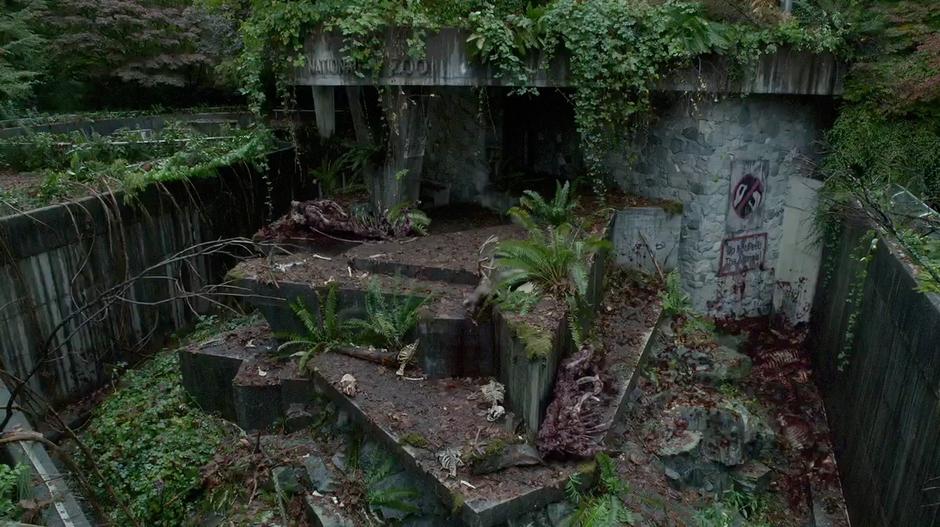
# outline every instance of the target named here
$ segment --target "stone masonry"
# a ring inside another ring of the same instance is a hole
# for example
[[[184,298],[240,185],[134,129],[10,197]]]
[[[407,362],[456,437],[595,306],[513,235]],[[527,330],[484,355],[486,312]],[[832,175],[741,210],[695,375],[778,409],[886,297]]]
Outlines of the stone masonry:
[[[775,280],[775,265],[779,257],[784,205],[790,177],[811,175],[828,110],[827,102],[820,98],[754,95],[705,98],[683,94],[665,97],[657,101],[654,120],[626,151],[610,156],[609,163],[614,177],[627,190],[643,196],[679,201],[684,205],[679,254],[679,268],[685,290],[690,293],[694,310],[719,315],[749,316],[767,314],[771,310]],[[734,231],[729,205],[732,195],[732,165],[737,162],[762,164],[767,167],[758,203],[752,214],[754,222],[746,228]],[[721,273],[723,241],[752,234],[765,244],[762,262],[747,270]]]

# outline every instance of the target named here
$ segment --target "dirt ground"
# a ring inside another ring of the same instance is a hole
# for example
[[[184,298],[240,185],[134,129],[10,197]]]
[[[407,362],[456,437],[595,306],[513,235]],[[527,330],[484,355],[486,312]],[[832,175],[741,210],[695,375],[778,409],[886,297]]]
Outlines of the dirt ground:
[[[614,444],[620,453],[617,459],[622,476],[633,490],[627,500],[628,505],[643,516],[641,525],[661,527],[703,526],[702,514],[710,509],[730,510],[731,525],[758,525],[762,527],[795,527],[809,524],[847,526],[839,482],[821,399],[813,381],[807,353],[803,346],[804,333],[793,329],[772,330],[767,318],[719,324],[719,334],[686,328],[687,321],[679,318],[659,337],[632,398],[634,402]],[[750,495],[714,493],[674,484],[666,478],[660,456],[665,439],[682,432],[683,423],[663,422],[671,416],[670,410],[683,406],[706,409],[725,407],[740,403],[754,415],[764,417],[774,433],[775,439],[770,455],[765,454],[760,460],[770,468],[771,475],[767,489]],[[691,349],[706,356],[717,353],[719,345],[736,345],[754,364],[744,379],[716,384],[701,378],[695,368],[688,369],[676,349]],[[813,518],[813,501],[825,511],[825,518]]]
[[[313,360],[318,372],[336,385],[345,373],[356,377],[358,389],[353,400],[372,421],[397,437],[399,441],[414,446],[415,458],[423,470],[433,474],[453,492],[463,496],[467,502],[497,501],[521,495],[545,485],[563,482],[576,468],[575,463],[555,463],[525,467],[512,467],[494,474],[472,475],[468,462],[474,453],[481,453],[487,449],[522,441],[521,437],[507,431],[502,423],[487,422],[485,416],[488,405],[482,400],[480,388],[490,379],[449,379],[410,381],[397,378],[391,369],[337,354],[324,354]],[[457,477],[452,479],[440,466],[436,454],[445,448],[459,448],[466,466],[458,468]]]

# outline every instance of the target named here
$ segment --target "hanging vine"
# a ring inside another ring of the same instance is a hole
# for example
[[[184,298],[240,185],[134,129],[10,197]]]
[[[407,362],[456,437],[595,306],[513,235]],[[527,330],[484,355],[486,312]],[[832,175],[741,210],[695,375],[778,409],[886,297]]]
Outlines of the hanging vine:
[[[561,0],[522,2],[515,0],[474,0],[458,2],[447,0],[330,0],[318,2],[293,1],[253,3],[241,26],[245,47],[239,61],[239,72],[246,81],[244,89],[257,111],[263,107],[265,73],[273,73],[277,86],[290,86],[295,71],[305,65],[304,41],[318,29],[340,35],[343,40],[342,54],[358,75],[378,77],[384,67],[389,45],[401,45],[411,58],[423,57],[427,35],[448,25],[468,31],[468,49],[475,60],[491,66],[496,77],[519,92],[532,92],[536,71],[561,52],[569,58],[576,121],[590,177],[603,188],[605,153],[622,141],[630,123],[650,108],[650,93],[669,72],[706,53],[720,53],[742,64],[785,44],[812,51],[846,52],[853,21],[836,10],[809,8],[803,15],[789,16],[772,7],[763,6],[739,20],[713,20],[700,3],[669,0],[661,3],[631,2],[620,0]],[[532,56],[540,56],[541,60],[533,66]]]

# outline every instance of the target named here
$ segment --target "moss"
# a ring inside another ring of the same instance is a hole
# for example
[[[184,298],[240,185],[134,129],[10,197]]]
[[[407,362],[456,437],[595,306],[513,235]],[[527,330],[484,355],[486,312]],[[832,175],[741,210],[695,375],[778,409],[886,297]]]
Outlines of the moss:
[[[247,275],[244,270],[236,266],[229,270],[226,274],[226,280],[239,280],[246,279]]]
[[[462,508],[465,503],[465,499],[463,495],[459,492],[453,491],[451,495],[452,506],[451,509],[451,514],[454,515]]]
[[[511,443],[502,438],[496,438],[486,443],[485,447],[482,450],[482,452],[473,451],[468,458],[468,463],[472,466],[484,460],[501,454],[507,447]]]
[[[418,433],[414,432],[409,432],[401,437],[399,440],[399,443],[411,446],[417,448],[426,448],[429,444],[428,440],[422,435]]]
[[[675,201],[666,200],[662,203],[661,208],[667,213],[673,215],[681,215],[684,210],[684,206],[681,202]]]

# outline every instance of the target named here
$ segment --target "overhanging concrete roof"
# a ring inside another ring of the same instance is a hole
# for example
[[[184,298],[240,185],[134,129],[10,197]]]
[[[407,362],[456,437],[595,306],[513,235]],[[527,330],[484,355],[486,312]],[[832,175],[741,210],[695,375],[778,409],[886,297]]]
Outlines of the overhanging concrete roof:
[[[445,29],[428,37],[426,58],[416,60],[409,57],[401,39],[390,33],[387,38],[385,67],[377,79],[356,74],[356,67],[342,54],[343,41],[341,36],[329,33],[318,33],[311,36],[305,46],[307,63],[296,71],[295,81],[297,85],[327,86],[395,85],[400,86],[512,86],[496,77],[492,67],[470,57],[466,42],[467,32],[454,29]],[[842,93],[846,66],[830,54],[816,54],[781,48],[775,53],[761,57],[754,66],[734,75],[727,59],[714,55],[700,57],[692,67],[677,71],[658,84],[661,91],[698,91],[724,93],[747,93],[809,95],[837,95]],[[527,61],[534,72],[533,85],[537,87],[571,87],[567,56],[559,52],[552,60],[546,60],[544,54],[534,55]]]

